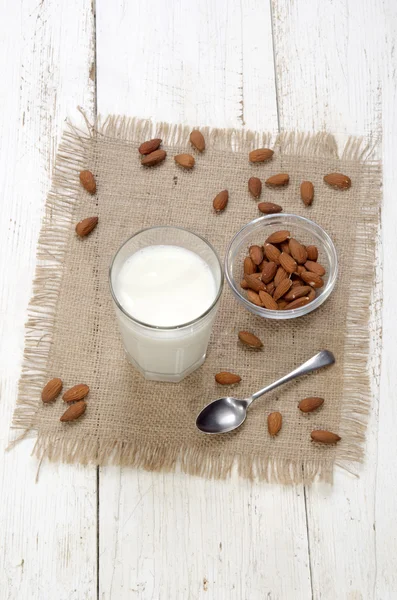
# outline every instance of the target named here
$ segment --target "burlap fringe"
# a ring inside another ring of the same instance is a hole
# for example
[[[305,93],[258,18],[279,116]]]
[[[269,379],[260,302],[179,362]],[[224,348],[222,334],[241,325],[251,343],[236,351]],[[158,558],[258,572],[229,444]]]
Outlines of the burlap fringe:
[[[132,441],[116,442],[87,438],[79,440],[60,440],[57,435],[46,435],[37,430],[35,418],[41,403],[40,394],[47,377],[47,364],[55,322],[58,296],[62,280],[62,265],[79,190],[79,172],[86,167],[90,144],[97,135],[133,143],[153,137],[161,137],[164,145],[187,147],[192,127],[156,123],[146,120],[111,115],[104,119],[99,116],[94,124],[87,123],[87,131],[82,131],[70,125],[70,130],[65,132],[58,153],[37,250],[37,265],[32,298],[29,305],[26,327],[24,358],[17,402],[13,423],[14,428],[23,430],[20,440],[30,432],[36,432],[37,438],[33,452],[41,461],[45,458],[54,461],[123,465],[151,470],[173,471],[178,467],[186,473],[206,477],[227,478],[235,467],[241,477],[288,484],[309,483],[319,479],[332,482],[334,462],[351,473],[353,464],[363,460],[366,427],[371,398],[368,368],[370,345],[368,330],[369,307],[373,288],[374,257],[378,238],[379,206],[369,198],[358,227],[355,251],[355,267],[351,284],[351,294],[355,300],[348,311],[345,362],[346,366],[343,411],[340,431],[343,441],[336,449],[336,460],[321,460],[306,462],[275,459],[260,462],[255,456],[239,455],[226,458],[220,454],[204,454],[191,447],[177,450],[161,447],[143,446]],[[335,137],[328,133],[311,134],[292,132],[281,133],[274,138],[273,134],[231,129],[225,130],[199,127],[210,146],[220,150],[244,151],[262,146],[274,147],[281,154],[338,158],[338,149]],[[377,141],[370,143],[364,139],[349,137],[342,153],[342,159],[346,161],[363,161],[367,163],[366,176],[369,180],[380,175],[380,165],[375,160]],[[379,338],[380,308],[379,302],[372,311]]]

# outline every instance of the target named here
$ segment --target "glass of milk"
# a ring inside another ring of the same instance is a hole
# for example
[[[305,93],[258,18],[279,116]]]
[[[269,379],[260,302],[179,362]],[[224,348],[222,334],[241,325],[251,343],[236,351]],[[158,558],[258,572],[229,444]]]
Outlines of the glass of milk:
[[[220,261],[213,247],[203,238],[183,228],[167,226],[159,226],[139,231],[126,241],[117,252],[110,267],[110,286],[122,339],[128,360],[149,380],[178,382],[198,368],[205,360],[207,347],[223,286],[223,273]]]

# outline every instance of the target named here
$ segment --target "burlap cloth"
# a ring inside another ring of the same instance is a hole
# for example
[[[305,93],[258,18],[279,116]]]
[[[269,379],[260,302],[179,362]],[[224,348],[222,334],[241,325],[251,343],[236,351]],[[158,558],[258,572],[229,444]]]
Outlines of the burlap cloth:
[[[242,476],[285,482],[311,481],[317,476],[330,480],[335,462],[345,466],[362,459],[370,392],[368,372],[369,342],[368,319],[373,280],[380,201],[380,167],[360,140],[349,140],[340,159],[334,138],[327,134],[308,135],[284,134],[273,141],[270,136],[244,132],[203,130],[208,145],[203,155],[195,152],[187,141],[191,129],[113,117],[84,132],[71,128],[65,133],[59,151],[38,249],[38,265],[26,336],[25,356],[14,425],[37,434],[36,455],[69,462],[130,465],[158,471],[174,469],[178,464],[188,473],[209,477],[227,477],[235,463]],[[261,199],[282,204],[284,211],[304,215],[318,223],[330,234],[338,251],[340,273],[335,291],[324,305],[306,317],[283,322],[269,321],[252,315],[236,302],[226,284],[204,365],[180,384],[147,382],[127,363],[119,336],[108,287],[108,267],[119,245],[135,231],[152,225],[169,224],[183,226],[206,237],[223,257],[230,239],[243,225],[261,214],[247,190],[247,179],[254,174],[263,179],[279,172],[289,172],[289,186],[274,190],[264,189]],[[238,431],[221,436],[206,436],[195,429],[195,417],[204,404],[227,391],[214,382],[214,374],[225,369],[241,374],[242,382],[232,392],[241,398],[277,379],[324,347],[333,351],[338,362],[332,367],[280,388],[252,406],[246,423]],[[42,405],[39,394],[45,382],[55,376],[63,378],[65,389],[81,381],[90,384],[87,413],[75,423],[60,423],[59,418],[66,407],[60,399],[53,405]],[[168,155],[166,161],[153,169],[141,167],[137,147],[143,140],[160,136]],[[310,432],[317,427],[340,433],[342,441],[334,447],[311,443]],[[349,191],[336,191],[323,183],[324,174],[337,171],[349,175],[353,183]],[[82,218],[98,214],[100,224],[90,237],[82,240],[75,235],[74,224]],[[271,145],[275,151],[273,160],[261,165],[249,164],[247,153],[252,148]],[[237,337],[238,330],[251,330],[265,342],[261,352],[243,348]],[[298,400],[315,394],[325,398],[325,405],[315,413],[304,415],[297,409]],[[79,170],[88,168],[97,176],[97,194],[92,198],[79,184]],[[267,434],[267,414],[275,409],[283,414],[283,429],[275,439]],[[308,209],[300,201],[299,186],[307,178],[315,184],[315,201]],[[222,188],[230,191],[228,208],[218,216],[212,210],[212,199]],[[186,172],[175,164],[173,155],[189,151],[196,155],[196,167]]]

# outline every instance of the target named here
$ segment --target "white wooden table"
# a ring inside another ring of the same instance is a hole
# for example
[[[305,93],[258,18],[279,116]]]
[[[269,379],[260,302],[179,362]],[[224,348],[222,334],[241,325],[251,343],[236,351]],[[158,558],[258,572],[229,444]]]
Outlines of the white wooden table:
[[[357,478],[337,471],[334,486],[285,487],[240,481],[213,482],[178,474],[153,474],[125,468],[101,468],[43,464],[38,484],[34,483],[38,463],[30,457],[31,440],[0,456],[0,599],[36,600],[125,599],[205,600],[397,599],[397,397],[397,275],[397,175],[397,5],[395,0],[106,0],[0,0],[0,148],[0,242],[1,304],[0,319],[1,375],[0,430],[1,447],[6,447],[21,365],[26,312],[35,265],[35,249],[56,150],[66,116],[78,122],[77,104],[84,107],[89,117],[112,112],[197,125],[244,127],[265,130],[331,130],[341,141],[349,134],[380,135],[383,127],[384,195],[382,218],[384,284],[382,370],[380,379],[374,371],[374,401],[368,432],[366,462]]]

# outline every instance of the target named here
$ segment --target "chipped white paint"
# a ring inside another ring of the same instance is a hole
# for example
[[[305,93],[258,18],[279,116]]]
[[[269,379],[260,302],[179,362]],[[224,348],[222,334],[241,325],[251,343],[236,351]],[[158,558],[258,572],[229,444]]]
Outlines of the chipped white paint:
[[[296,600],[312,598],[326,600],[389,600],[397,596],[397,529],[393,520],[396,513],[397,457],[395,393],[396,315],[397,279],[391,276],[384,281],[383,371],[380,384],[381,402],[375,401],[368,434],[367,460],[357,479],[338,472],[333,489],[319,484],[307,489],[253,484],[234,478],[227,482],[212,482],[177,474],[155,474],[116,468],[100,469],[99,554],[96,545],[96,469],[43,465],[38,485],[34,484],[36,464],[28,457],[29,441],[0,459],[2,499],[0,506],[0,599],[97,599],[96,561],[99,556],[99,599],[123,599]],[[303,0],[298,2],[246,0],[135,2],[97,0],[97,110],[186,123],[266,129],[329,129],[343,141],[347,134],[376,133],[383,124],[384,184],[383,234],[385,273],[393,273],[397,258],[396,240],[395,176],[397,79],[393,70],[397,32],[397,10],[393,0]],[[0,212],[1,268],[0,369],[2,380],[0,439],[6,445],[22,352],[24,320],[34,266],[34,252],[53,157],[64,117],[78,118],[76,104],[93,111],[93,17],[89,1],[25,1],[4,6],[0,24],[0,65],[4,84],[0,89],[0,144],[7,161],[0,164],[2,208]]]

